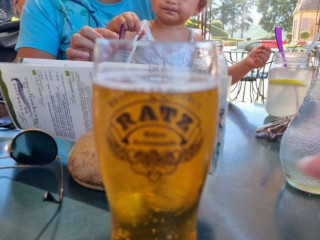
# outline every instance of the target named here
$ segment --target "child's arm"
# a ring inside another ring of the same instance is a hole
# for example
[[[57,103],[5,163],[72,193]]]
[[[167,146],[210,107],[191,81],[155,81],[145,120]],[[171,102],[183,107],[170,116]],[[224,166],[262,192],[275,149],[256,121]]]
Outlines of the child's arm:
[[[229,67],[229,73],[232,77],[232,84],[236,83],[237,82],[243,78],[248,72],[255,68],[259,68],[264,66],[267,62],[269,58],[271,53],[271,49],[269,47],[265,46],[259,46],[259,47],[251,51],[248,56],[239,62]]]
[[[126,12],[113,18],[106,27],[107,29],[119,34],[120,32],[121,25],[124,23],[124,33],[128,31],[130,32],[134,32],[139,33],[141,25],[141,22],[139,18],[135,13],[131,12]]]

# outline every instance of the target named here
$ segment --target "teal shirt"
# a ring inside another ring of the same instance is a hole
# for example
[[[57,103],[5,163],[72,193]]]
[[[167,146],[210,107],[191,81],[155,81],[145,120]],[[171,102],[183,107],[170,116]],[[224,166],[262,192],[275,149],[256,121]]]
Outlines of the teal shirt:
[[[21,17],[21,21],[19,37],[16,46],[16,50],[22,47],[26,47],[33,48],[44,51],[53,55],[58,59],[66,59],[65,51],[69,48],[71,36],[80,30],[83,26],[87,25],[94,28],[106,26],[112,18],[124,12],[130,11],[136,13],[141,20],[146,19],[154,19],[155,15],[152,11],[150,0],[121,0],[121,2],[113,4],[106,4],[102,3],[97,0],[26,0]]]

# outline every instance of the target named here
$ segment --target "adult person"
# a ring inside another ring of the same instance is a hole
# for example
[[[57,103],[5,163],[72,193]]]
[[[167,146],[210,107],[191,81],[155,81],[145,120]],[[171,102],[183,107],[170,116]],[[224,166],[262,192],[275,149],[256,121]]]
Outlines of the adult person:
[[[115,38],[116,34],[104,28],[112,18],[124,12],[129,11],[135,12],[141,18],[152,19],[154,16],[149,0],[67,0],[28,0],[25,4],[22,12],[19,38],[16,47],[17,52],[17,57],[30,58],[61,59],[66,59],[66,51],[69,47],[70,41],[72,35],[81,36],[86,36],[86,39],[90,39],[91,34],[94,33],[100,37],[111,38]]]

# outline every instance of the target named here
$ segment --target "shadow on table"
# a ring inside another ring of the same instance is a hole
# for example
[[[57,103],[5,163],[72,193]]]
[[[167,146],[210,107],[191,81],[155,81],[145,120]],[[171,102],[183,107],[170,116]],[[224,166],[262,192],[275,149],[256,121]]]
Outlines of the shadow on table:
[[[320,235],[320,211],[319,213],[320,196],[309,194],[298,190],[292,187],[286,183],[283,187],[281,191],[278,196],[275,207],[274,220],[281,239],[300,240],[318,240]]]
[[[230,101],[228,112],[228,118],[238,126],[245,136],[251,136],[253,131],[254,133],[258,126],[257,126],[254,124],[252,124],[240,108],[239,108],[234,104],[231,102]],[[249,104],[247,109],[249,112],[251,108]]]
[[[260,127],[264,124],[268,123],[275,118],[269,117],[270,116],[265,117],[265,111],[263,107],[259,108],[252,104],[246,104],[245,114],[242,109],[238,108],[236,104],[231,103],[228,109],[229,113],[228,117],[240,130],[247,140],[249,145],[251,141],[252,142],[260,143],[254,151],[260,156],[262,160],[261,164],[262,164],[261,168],[262,172],[260,183],[261,186],[266,186],[275,171],[278,171],[280,162],[279,153],[280,145],[280,141],[270,141],[267,139],[255,137],[256,135],[256,129]],[[254,124],[250,121],[251,117],[253,119],[261,118],[261,126]],[[258,111],[256,111],[260,109],[262,114]],[[234,140],[237,137],[233,137]],[[242,141],[244,141],[242,136]]]
[[[38,167],[23,168],[17,169],[9,169],[1,170],[1,176],[7,177],[15,181],[42,189],[44,193],[48,191],[51,192],[57,196],[60,189],[60,165],[59,161],[54,161],[52,163]],[[105,192],[88,189],[81,186],[74,181],[68,171],[67,166],[67,161],[70,150],[74,144],[60,139],[56,139],[58,144],[59,151],[59,155],[63,160],[64,193],[64,196],[104,210],[109,211],[109,207],[106,199]],[[9,166],[18,164],[13,160],[9,158],[1,161],[1,166]],[[1,152],[5,151],[6,146],[10,142],[11,138],[6,138],[5,141],[0,142]],[[17,198],[19,202],[19,197],[17,197]]]
[[[37,188],[43,189],[44,192],[48,191],[53,193],[57,196],[59,189],[60,191],[59,170],[60,166],[58,161],[45,166],[22,169],[15,169],[12,178],[12,180],[16,181],[33,186]],[[74,181],[70,175],[65,164],[64,164],[63,168],[64,178],[64,196],[96,207],[104,210],[109,211],[109,207],[106,199],[105,192],[88,189],[81,186]]]
[[[214,234],[212,227],[205,223],[200,221],[198,221],[197,224],[197,239],[202,240],[213,240],[215,239]]]
[[[45,224],[41,231],[39,233],[36,237],[35,240],[39,240],[50,226],[54,220],[55,220],[57,216],[60,211],[61,207],[61,205],[58,205],[54,213],[53,214]],[[57,224],[55,224],[55,227],[57,227]]]

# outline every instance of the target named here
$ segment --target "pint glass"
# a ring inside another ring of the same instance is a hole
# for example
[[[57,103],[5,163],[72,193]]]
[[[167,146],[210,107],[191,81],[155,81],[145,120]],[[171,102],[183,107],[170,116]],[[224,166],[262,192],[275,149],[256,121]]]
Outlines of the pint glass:
[[[211,75],[192,71],[181,71],[174,67],[149,64],[129,63],[126,58],[131,54],[132,48],[111,41],[100,41],[96,47],[96,75],[93,87],[93,102],[94,124],[99,160],[108,199],[110,205],[112,220],[112,239],[148,240],[153,239],[169,239],[196,240],[197,211],[201,193],[212,157],[218,118],[219,98],[218,85],[216,79]],[[101,55],[115,53],[119,56],[121,50],[129,51],[122,63],[118,61],[101,62]],[[104,48],[104,53],[99,52]],[[152,43],[156,45],[161,43]]]

